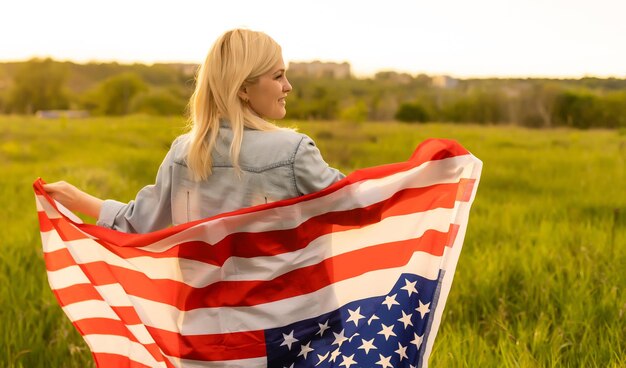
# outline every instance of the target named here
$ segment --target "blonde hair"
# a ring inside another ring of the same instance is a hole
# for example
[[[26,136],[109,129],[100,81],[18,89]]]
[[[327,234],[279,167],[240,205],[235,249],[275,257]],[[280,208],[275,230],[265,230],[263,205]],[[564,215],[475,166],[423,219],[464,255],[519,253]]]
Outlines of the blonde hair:
[[[195,90],[189,102],[189,122],[191,126],[187,156],[187,164],[195,181],[206,180],[212,173],[212,161],[211,154],[217,138],[221,118],[230,122],[233,133],[233,138],[230,148],[230,159],[236,170],[240,172],[238,159],[245,127],[258,130],[275,130],[280,128],[256,115],[237,94],[242,87],[256,83],[259,77],[272,69],[282,58],[282,51],[279,45],[265,33],[242,29],[236,29],[224,33],[213,45],[197,74]]]

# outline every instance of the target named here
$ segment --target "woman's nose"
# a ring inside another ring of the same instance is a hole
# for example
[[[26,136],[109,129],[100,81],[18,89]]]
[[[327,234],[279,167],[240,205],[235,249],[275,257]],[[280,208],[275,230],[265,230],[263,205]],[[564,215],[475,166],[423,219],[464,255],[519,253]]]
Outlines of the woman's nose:
[[[288,80],[285,77],[285,84],[283,86],[283,91],[286,92],[290,92],[292,89],[292,87]]]

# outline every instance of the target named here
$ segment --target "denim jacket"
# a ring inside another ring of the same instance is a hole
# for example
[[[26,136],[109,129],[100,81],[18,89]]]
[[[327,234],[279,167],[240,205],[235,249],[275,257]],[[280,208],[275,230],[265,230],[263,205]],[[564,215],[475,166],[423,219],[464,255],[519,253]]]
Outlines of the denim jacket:
[[[158,171],[155,184],[146,186],[139,191],[135,199],[127,204],[112,200],[104,200],[97,223],[98,225],[129,233],[144,233],[242,208],[299,196],[318,191],[343,178],[343,174],[326,163],[311,138],[303,134],[288,130],[264,131],[245,129],[239,159],[242,174],[238,176],[228,156],[233,134],[229,127],[222,125],[212,155],[212,174],[204,181],[197,182],[192,179],[191,172],[185,162],[188,135],[179,136],[173,143]]]

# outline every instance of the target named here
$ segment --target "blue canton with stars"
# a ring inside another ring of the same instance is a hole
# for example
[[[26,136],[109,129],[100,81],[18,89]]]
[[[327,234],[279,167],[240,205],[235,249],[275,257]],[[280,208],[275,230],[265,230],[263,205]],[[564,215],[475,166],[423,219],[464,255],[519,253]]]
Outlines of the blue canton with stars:
[[[421,366],[421,359],[432,320],[431,316],[434,309],[433,301],[438,295],[438,288],[443,274],[436,280],[430,280],[411,274],[402,274],[398,281],[386,296],[374,297],[352,302],[336,310],[318,317],[301,321],[279,328],[267,330],[265,334],[267,350],[268,367],[285,368],[310,367],[353,367],[378,367],[389,368],[404,367],[408,368]]]

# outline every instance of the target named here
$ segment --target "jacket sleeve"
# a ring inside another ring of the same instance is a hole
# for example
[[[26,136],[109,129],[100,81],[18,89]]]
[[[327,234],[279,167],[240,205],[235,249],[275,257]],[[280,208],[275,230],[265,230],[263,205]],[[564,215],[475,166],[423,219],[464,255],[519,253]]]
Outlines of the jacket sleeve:
[[[100,211],[97,225],[128,233],[146,233],[166,228],[172,224],[171,212],[171,198],[172,176],[175,141],[159,168],[156,179],[155,184],[146,186],[139,191],[135,199],[126,204],[121,202],[109,199],[105,200]]]
[[[296,188],[299,193],[303,195],[319,191],[344,178],[346,176],[336,169],[330,167],[323,159],[319,150],[311,138],[304,136],[296,150],[294,161],[294,173]]]

